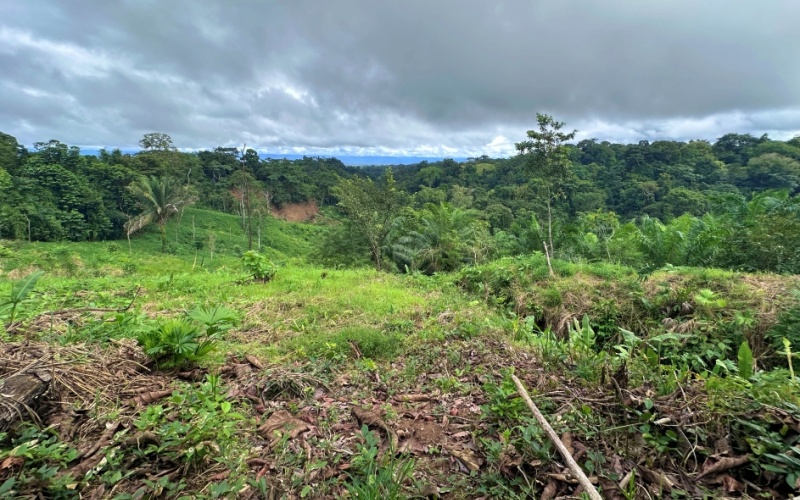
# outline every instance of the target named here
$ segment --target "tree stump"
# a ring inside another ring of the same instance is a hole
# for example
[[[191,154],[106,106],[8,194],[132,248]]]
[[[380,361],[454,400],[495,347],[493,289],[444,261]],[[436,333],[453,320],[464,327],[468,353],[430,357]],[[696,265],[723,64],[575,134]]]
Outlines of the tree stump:
[[[22,420],[33,415],[33,409],[37,404],[40,398],[48,389],[50,382],[50,376],[45,372],[40,374],[29,373],[14,375],[6,379],[0,387],[0,431],[4,431],[17,421]]]

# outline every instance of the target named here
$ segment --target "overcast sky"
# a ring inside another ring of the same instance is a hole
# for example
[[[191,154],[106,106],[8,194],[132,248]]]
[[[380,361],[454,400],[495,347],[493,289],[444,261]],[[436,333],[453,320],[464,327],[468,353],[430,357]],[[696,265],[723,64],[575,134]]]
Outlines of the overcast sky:
[[[245,144],[274,153],[452,156],[507,155],[535,124],[535,112],[546,112],[580,130],[578,137],[631,143],[643,139],[714,139],[727,132],[748,132],[784,140],[800,133],[800,0],[702,0],[661,1],[507,0],[359,0],[315,1],[175,0],[155,1],[0,0],[0,129],[25,143],[56,138],[71,145],[133,147],[145,132],[166,132],[180,148],[207,148]]]

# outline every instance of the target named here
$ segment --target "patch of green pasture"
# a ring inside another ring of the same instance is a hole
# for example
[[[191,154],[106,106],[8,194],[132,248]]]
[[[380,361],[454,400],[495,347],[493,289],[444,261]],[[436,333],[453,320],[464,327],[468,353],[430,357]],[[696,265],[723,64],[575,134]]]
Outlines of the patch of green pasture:
[[[73,243],[69,242],[42,242],[2,241],[7,250],[0,258],[0,276],[15,269],[38,268],[58,275],[125,274],[162,274],[191,272],[193,268],[212,270],[235,267],[242,252],[248,249],[248,240],[238,216],[200,209],[186,209],[181,220],[174,216],[166,225],[168,253],[161,253],[161,236],[157,226],[152,225],[132,237],[130,241],[124,240]],[[253,247],[275,261],[288,263],[302,261],[313,249],[328,227],[309,223],[291,223],[265,216],[262,220],[260,249],[257,235],[254,234]]]

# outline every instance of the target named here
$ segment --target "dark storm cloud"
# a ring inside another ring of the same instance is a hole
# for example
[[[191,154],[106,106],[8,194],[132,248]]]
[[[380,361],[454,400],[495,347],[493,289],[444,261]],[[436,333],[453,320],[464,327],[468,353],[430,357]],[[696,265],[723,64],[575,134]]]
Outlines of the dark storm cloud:
[[[138,1],[108,2],[38,0],[0,3],[0,128],[26,143],[55,137],[73,144],[132,146],[145,131],[167,131],[181,147],[209,147],[242,143],[283,152],[462,155],[507,154],[535,121],[536,111],[548,112],[581,130],[581,137],[628,141],[646,138],[714,138],[728,131],[762,133],[784,138],[800,132],[800,37],[795,35],[800,3],[790,0],[761,3],[742,1],[671,2],[491,1],[478,0],[379,2],[365,0],[269,2],[176,1]]]

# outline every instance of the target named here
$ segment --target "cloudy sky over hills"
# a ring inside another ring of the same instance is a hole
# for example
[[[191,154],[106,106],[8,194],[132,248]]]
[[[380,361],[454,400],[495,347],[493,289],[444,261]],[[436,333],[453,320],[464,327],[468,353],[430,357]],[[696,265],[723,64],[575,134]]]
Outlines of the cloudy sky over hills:
[[[147,131],[168,132],[178,147],[197,148],[246,144],[276,153],[443,156],[508,155],[535,123],[535,112],[546,112],[580,130],[579,137],[628,142],[646,139],[714,139],[727,132],[748,132],[780,139],[800,135],[800,2],[727,0],[645,2],[613,0],[590,2],[579,0],[462,0],[383,2],[368,0],[310,1],[156,1],[0,0],[0,129],[26,143],[54,138],[76,145],[130,147]]]

